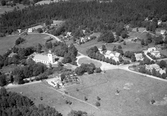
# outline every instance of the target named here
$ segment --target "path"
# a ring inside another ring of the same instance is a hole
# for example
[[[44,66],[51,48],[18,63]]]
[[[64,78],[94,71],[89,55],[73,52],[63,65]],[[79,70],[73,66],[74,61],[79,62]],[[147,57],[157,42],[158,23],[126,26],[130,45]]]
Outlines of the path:
[[[40,34],[44,34],[52,37],[58,41],[62,42],[62,40],[55,36],[51,34],[47,33],[42,33]]]

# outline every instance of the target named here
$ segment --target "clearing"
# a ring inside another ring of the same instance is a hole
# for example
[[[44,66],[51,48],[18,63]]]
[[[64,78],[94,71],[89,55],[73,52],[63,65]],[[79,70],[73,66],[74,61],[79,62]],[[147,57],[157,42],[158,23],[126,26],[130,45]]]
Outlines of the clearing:
[[[76,109],[85,111],[96,116],[166,116],[167,114],[166,109],[167,111],[167,105],[163,105],[159,106],[150,104],[151,100],[159,101],[163,101],[163,99],[167,93],[167,86],[166,82],[164,82],[139,75],[122,70],[119,69],[115,70],[110,70],[105,72],[107,73],[99,74],[85,75],[80,77],[82,81],[80,85],[75,85],[65,88],[69,95],[73,96],[84,101],[84,97],[88,98],[86,102],[94,105],[98,101],[97,96],[101,97],[99,110],[88,105],[73,99],[69,99],[72,101],[72,105],[67,105],[62,95],[52,89],[49,88],[42,83],[36,84],[29,86],[24,86],[16,88],[10,89],[10,91],[14,91],[20,93],[21,91],[25,95],[31,98],[37,104],[43,103],[48,105],[53,106],[59,111],[64,114],[67,114],[71,109],[76,110]],[[40,99],[42,96],[43,100]]]
[[[44,34],[39,34],[41,33],[37,34],[29,34],[23,37],[26,41],[23,43],[19,45],[22,47],[28,47],[37,45],[38,43],[43,44],[45,43],[49,36]]]
[[[25,6],[21,4],[17,4],[17,5],[13,7],[9,6],[0,6],[0,15],[6,12],[10,12],[11,11],[15,9],[13,8],[17,8],[21,9],[25,8]]]
[[[26,39],[26,42],[25,42],[19,46],[23,47],[27,47],[35,45],[38,43],[39,43],[43,44],[46,40],[45,38],[49,35],[39,34],[28,34],[30,35],[23,36],[15,35],[3,37],[0,37],[0,41],[1,45],[0,48],[0,52],[1,56],[3,54],[9,49],[15,45],[15,41],[20,37],[22,37]]]

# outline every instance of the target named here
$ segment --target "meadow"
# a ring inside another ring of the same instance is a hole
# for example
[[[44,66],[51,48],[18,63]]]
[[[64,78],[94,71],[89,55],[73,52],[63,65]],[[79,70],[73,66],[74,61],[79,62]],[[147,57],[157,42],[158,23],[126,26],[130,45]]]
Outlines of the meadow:
[[[150,103],[152,100],[159,101],[163,101],[164,96],[167,95],[167,86],[166,82],[164,82],[139,75],[122,70],[119,69],[115,70],[110,70],[105,73],[88,75],[84,75],[80,77],[82,83],[64,88],[68,93],[68,94],[77,98],[84,101],[86,96],[87,100],[86,102],[95,105],[97,101],[101,104],[97,109],[74,99],[72,99],[65,97],[65,98],[59,93],[41,83],[28,86],[24,86],[16,88],[9,89],[10,91],[14,91],[20,93],[21,91],[25,95],[31,98],[37,104],[43,103],[55,107],[59,111],[64,114],[65,114],[72,109],[75,110],[81,110],[86,111],[91,114],[94,114],[94,116],[166,116],[167,114],[166,109],[167,111],[167,105],[156,106]],[[65,99],[69,99],[72,101],[72,105],[65,104]],[[101,99],[99,100],[97,99],[97,95]],[[40,99],[42,96],[43,100]]]

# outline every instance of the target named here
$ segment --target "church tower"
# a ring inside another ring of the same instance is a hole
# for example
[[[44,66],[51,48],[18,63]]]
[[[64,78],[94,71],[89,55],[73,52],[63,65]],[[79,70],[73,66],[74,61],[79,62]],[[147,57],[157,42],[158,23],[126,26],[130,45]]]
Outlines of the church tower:
[[[51,52],[51,51],[50,49],[48,55],[49,63],[53,64],[53,56]]]

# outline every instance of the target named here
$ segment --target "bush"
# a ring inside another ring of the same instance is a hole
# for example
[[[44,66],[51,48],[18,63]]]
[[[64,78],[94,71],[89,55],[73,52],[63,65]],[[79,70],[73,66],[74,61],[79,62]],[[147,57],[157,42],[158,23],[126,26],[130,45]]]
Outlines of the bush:
[[[42,33],[43,32],[42,28],[38,28],[37,31],[38,33]]]
[[[102,99],[98,96],[97,95],[97,100],[100,101]]]
[[[102,71],[100,67],[95,69],[95,73],[100,73]]]
[[[84,99],[86,101],[89,99],[85,96]]]
[[[26,39],[20,37],[15,41],[15,45],[18,45],[24,42],[25,40]]]
[[[96,105],[98,108],[100,106],[100,102],[96,102],[95,106]]]

